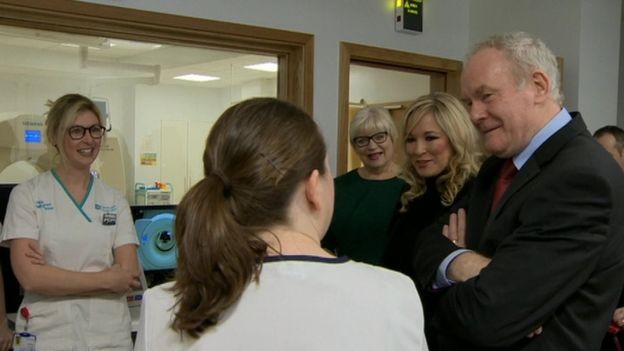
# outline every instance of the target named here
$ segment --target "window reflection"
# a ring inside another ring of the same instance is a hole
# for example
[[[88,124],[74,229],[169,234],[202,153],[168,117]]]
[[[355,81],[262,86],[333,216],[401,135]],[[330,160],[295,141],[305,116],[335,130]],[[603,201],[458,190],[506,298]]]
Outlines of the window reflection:
[[[124,191],[130,202],[177,203],[186,190],[203,176],[201,159],[206,136],[217,117],[229,106],[247,98],[261,96],[277,96],[276,57],[133,41],[110,38],[94,37],[4,26],[0,26],[0,89],[3,93],[0,97],[0,183],[12,183],[22,181],[50,168],[54,161],[53,154],[46,148],[44,126],[45,102],[69,92],[76,92],[92,98],[108,116],[107,126],[111,126],[93,171],[108,183]],[[155,186],[156,182],[171,190],[169,199],[145,196],[146,191]],[[216,78],[197,81],[179,79],[190,74]],[[262,70],[244,68],[256,64],[265,64]]]

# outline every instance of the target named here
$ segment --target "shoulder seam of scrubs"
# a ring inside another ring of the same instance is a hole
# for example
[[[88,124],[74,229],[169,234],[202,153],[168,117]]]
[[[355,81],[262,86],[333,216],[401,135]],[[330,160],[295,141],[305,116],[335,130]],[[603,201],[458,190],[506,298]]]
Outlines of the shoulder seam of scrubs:
[[[51,172],[55,179],[59,184],[62,188],[66,194],[71,200],[83,216],[88,222],[92,222],[88,215],[83,211],[82,207],[90,194],[93,183],[93,177],[91,174],[89,183],[87,188],[87,192],[81,204],[78,204],[73,195],[69,192],[60,178],[53,168]]]

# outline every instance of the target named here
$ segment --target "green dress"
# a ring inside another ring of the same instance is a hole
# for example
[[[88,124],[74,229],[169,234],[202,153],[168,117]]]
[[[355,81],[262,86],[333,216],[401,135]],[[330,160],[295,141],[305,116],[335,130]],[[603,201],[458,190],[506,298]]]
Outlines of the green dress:
[[[384,253],[389,237],[389,225],[398,205],[400,196],[407,183],[397,177],[385,180],[368,180],[361,177],[355,169],[335,179],[335,206],[332,221],[329,229],[323,240],[323,247],[332,251],[338,255],[343,255],[357,261],[378,265]]]

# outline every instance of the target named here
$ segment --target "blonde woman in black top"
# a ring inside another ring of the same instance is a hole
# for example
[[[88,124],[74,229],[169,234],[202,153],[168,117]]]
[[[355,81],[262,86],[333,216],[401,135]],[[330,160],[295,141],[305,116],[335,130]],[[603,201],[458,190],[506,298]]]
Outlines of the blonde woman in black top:
[[[411,267],[415,238],[422,230],[431,225],[441,216],[448,216],[452,205],[463,200],[469,190],[472,180],[477,174],[482,158],[482,152],[480,138],[465,109],[459,100],[447,93],[438,92],[419,97],[406,113],[402,125],[402,138],[406,159],[402,176],[408,186],[401,196],[401,203],[393,219],[390,242],[381,265],[414,277],[414,273]],[[433,303],[432,298],[423,287],[419,287],[425,311],[425,328],[430,349],[436,351],[435,340],[428,327],[428,317]]]

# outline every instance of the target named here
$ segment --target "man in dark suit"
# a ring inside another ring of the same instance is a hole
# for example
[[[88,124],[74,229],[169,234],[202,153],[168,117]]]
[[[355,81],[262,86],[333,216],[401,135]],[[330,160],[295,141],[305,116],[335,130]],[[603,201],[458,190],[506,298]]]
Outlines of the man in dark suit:
[[[579,113],[570,114],[562,105],[557,64],[554,56],[542,41],[525,33],[512,33],[493,37],[477,45],[469,57],[462,75],[461,90],[473,122],[482,133],[486,149],[492,155],[483,165],[474,185],[465,216],[462,211],[451,218],[444,231],[450,240],[440,235],[436,228],[420,236],[415,247],[414,268],[418,275],[420,287],[443,291],[434,322],[440,334],[441,350],[598,350],[624,281],[624,178],[611,156],[591,137]],[[513,176],[507,189],[499,191],[497,182],[504,164]],[[492,203],[495,191],[503,194],[498,202]],[[454,243],[465,244],[466,250],[459,249]]]
[[[593,135],[596,140],[600,144],[609,152],[624,171],[624,130],[614,125],[607,125],[596,130]],[[612,321],[613,326],[609,328],[609,331],[604,338],[601,349],[603,351],[607,351],[616,350],[615,341],[624,344],[621,339],[623,339],[621,328],[624,327],[624,294],[621,294],[616,309],[613,314]],[[614,328],[613,327],[614,325],[621,329]]]

